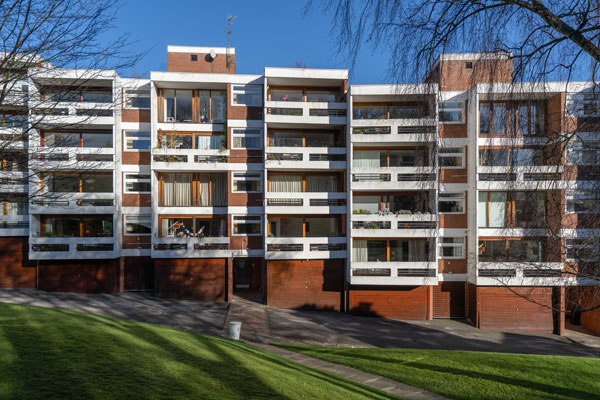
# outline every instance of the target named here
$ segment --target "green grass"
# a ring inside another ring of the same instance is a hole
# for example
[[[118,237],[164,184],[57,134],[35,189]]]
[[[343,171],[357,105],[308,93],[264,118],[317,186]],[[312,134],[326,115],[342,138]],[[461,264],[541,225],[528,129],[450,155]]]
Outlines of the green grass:
[[[257,399],[262,398],[317,399],[378,399],[391,398],[385,394],[326,373],[303,366],[243,343],[185,332],[158,326],[67,311],[15,305],[0,304],[0,399],[163,399]]]
[[[281,346],[313,357],[341,364],[380,375],[456,399],[600,399],[600,360],[588,358],[456,351],[399,349],[384,349],[358,348],[348,349],[293,346]]]

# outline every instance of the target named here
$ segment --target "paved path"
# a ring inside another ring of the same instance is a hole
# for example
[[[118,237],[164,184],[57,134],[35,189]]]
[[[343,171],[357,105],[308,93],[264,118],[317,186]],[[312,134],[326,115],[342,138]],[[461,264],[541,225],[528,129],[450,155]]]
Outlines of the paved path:
[[[349,367],[317,359],[281,348],[263,343],[249,342],[258,347],[281,356],[294,362],[331,373],[379,390],[399,397],[403,399],[414,400],[422,400],[447,399],[440,395],[417,388],[397,381]]]
[[[536,335],[479,330],[464,322],[449,320],[417,321],[405,321],[353,316],[341,313],[314,311],[281,310],[250,302],[238,303],[207,302],[168,300],[161,299],[142,293],[129,293],[113,295],[82,294],[45,292],[34,289],[0,289],[0,302],[23,304],[66,309],[169,326],[178,329],[213,335],[227,335],[226,323],[228,310],[232,310],[228,319],[242,319],[242,339],[267,343],[298,344],[347,347],[386,347],[464,350],[598,357],[600,353],[600,338],[582,333],[578,336],[560,337],[553,335]]]

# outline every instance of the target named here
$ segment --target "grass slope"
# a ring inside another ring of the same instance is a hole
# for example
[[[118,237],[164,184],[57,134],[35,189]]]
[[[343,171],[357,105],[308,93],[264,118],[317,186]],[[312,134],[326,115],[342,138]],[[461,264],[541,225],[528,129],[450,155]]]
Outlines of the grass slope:
[[[312,399],[378,399],[391,398],[380,392],[295,363],[243,343],[174,330],[164,327],[67,311],[15,305],[0,304],[0,398],[5,399],[162,399],[252,399],[267,398]]]
[[[588,358],[457,351],[399,349],[380,349],[362,348],[346,349],[293,346],[281,346],[309,356],[341,364],[380,375],[456,399],[600,399],[600,360]]]

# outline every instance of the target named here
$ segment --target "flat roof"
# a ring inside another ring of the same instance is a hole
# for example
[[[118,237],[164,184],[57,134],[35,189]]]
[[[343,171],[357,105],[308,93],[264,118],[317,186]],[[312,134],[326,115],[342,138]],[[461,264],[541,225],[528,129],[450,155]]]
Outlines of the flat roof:
[[[227,47],[217,47],[195,46],[184,46],[168,45],[167,50],[169,52],[195,53],[210,53],[211,50],[214,50],[216,54],[227,54]],[[230,46],[229,50],[229,54],[235,54],[235,48]]]

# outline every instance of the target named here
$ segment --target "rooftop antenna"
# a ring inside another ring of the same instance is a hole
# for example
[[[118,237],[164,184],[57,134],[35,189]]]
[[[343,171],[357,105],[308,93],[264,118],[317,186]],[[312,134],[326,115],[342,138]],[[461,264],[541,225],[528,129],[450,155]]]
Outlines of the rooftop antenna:
[[[226,60],[226,66],[229,74],[230,70],[232,62],[231,63],[230,47],[231,29],[231,25],[232,21],[236,19],[238,17],[236,16],[229,15],[227,18],[227,39]]]

